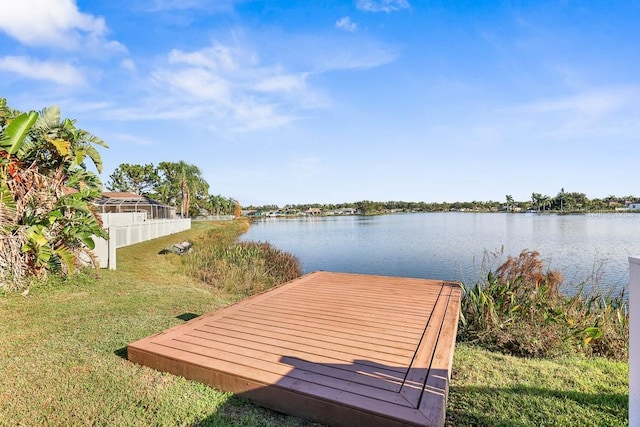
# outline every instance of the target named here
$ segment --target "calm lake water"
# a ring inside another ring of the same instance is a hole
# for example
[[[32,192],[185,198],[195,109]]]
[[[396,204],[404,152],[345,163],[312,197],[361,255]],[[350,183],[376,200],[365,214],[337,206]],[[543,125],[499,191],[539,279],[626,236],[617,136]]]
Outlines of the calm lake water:
[[[578,215],[483,213],[417,213],[374,216],[344,216],[309,218],[272,218],[255,221],[241,240],[266,241],[283,250],[293,253],[301,260],[305,273],[320,270],[454,280],[475,283],[480,276],[485,253],[503,250],[504,256],[517,255],[524,249],[537,250],[549,267],[562,271],[569,289],[599,271],[598,287],[616,290],[628,287],[628,256],[640,254],[640,214],[594,214]]]

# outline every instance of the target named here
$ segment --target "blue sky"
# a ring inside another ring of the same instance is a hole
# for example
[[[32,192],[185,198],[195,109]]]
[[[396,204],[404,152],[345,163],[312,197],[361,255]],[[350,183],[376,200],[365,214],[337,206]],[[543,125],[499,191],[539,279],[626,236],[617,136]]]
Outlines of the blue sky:
[[[64,114],[111,145],[101,152],[105,164],[104,183],[119,164],[185,160],[200,167],[212,193],[235,197],[244,205],[348,202],[362,200],[449,201],[504,200],[506,193],[527,201],[533,191],[553,196],[560,190],[585,192],[589,197],[640,195],[640,3],[633,1],[470,1],[364,0],[339,1],[163,0],[19,0],[0,4],[0,93],[12,107],[27,110],[58,104]]]

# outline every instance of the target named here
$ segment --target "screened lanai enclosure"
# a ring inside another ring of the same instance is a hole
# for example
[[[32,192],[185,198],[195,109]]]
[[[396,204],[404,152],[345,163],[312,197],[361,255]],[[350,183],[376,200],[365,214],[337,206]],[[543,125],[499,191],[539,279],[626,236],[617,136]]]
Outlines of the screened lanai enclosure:
[[[99,213],[103,214],[108,213],[128,213],[137,212],[146,213],[146,218],[150,220],[153,219],[172,219],[176,218],[176,208],[164,204],[145,196],[127,192],[105,192],[100,199],[95,202]]]

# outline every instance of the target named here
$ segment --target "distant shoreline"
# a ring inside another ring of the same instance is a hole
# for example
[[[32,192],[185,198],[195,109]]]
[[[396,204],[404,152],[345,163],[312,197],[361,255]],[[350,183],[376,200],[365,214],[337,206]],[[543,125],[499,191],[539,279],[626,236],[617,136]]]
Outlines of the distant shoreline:
[[[405,211],[387,211],[364,213],[346,213],[324,212],[309,214],[303,212],[291,213],[265,213],[261,215],[255,214],[251,215],[243,214],[242,216],[252,220],[258,219],[279,218],[302,218],[325,217],[362,216],[394,215],[403,214],[430,213],[475,213],[498,214],[517,214],[540,215],[557,215],[561,216],[574,215],[635,215],[640,214],[640,209],[628,210],[600,210],[580,211],[576,210],[572,211],[542,211],[538,212],[532,211],[508,211],[480,210],[458,209],[445,210],[423,211],[419,210]]]

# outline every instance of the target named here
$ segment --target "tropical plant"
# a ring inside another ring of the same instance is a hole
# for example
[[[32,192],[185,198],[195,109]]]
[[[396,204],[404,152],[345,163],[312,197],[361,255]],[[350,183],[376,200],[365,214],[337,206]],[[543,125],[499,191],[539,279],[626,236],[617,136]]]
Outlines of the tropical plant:
[[[206,196],[208,192],[208,184],[202,176],[201,170],[196,166],[182,161],[177,162],[159,162],[158,170],[164,182],[160,185],[160,189],[159,193],[164,195],[163,203],[179,203],[182,217],[189,217],[192,211],[197,211],[199,207],[195,202],[197,200],[206,200]]]
[[[544,196],[540,193],[533,192],[531,197],[532,203],[538,213],[540,210],[540,208],[543,203]]]
[[[545,195],[543,195],[541,201],[543,209],[543,211],[547,209],[546,208],[548,205],[550,208],[552,201],[552,200],[549,196]]]
[[[506,205],[507,211],[513,211],[514,207],[514,199],[512,195],[506,195]]]
[[[91,160],[98,171],[102,169],[102,161],[94,145],[106,146],[102,140],[75,126],[75,121],[60,118],[60,110],[56,107],[49,107],[39,114],[35,112],[23,113],[8,108],[4,99],[0,103],[0,216],[0,287],[15,289],[25,286],[25,279],[32,277],[43,278],[49,272],[68,274],[76,271],[82,263],[98,265],[92,251],[94,244],[92,236],[107,237],[92,206],[92,202],[100,195],[101,185],[96,175],[87,169],[86,160]]]

